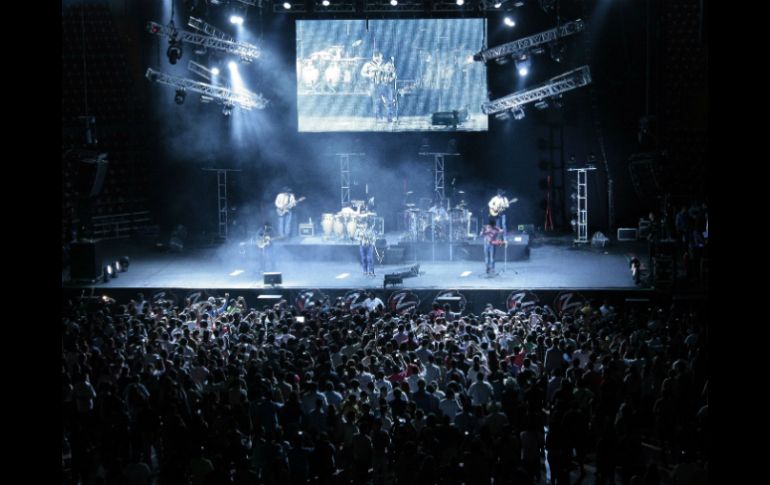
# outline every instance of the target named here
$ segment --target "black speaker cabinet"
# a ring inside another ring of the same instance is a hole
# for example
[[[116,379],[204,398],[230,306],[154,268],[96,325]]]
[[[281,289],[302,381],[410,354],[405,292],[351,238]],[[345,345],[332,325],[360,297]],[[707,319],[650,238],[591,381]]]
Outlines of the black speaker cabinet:
[[[71,263],[71,279],[76,280],[92,280],[100,278],[103,270],[100,250],[98,241],[80,241],[71,243],[70,259]]]

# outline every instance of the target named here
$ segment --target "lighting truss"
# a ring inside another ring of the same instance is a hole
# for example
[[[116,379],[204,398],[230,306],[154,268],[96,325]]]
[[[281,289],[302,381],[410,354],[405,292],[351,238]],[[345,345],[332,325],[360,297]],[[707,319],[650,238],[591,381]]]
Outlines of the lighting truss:
[[[260,57],[261,53],[260,49],[253,45],[247,43],[220,39],[210,36],[177,29],[151,21],[147,23],[147,29],[149,33],[161,36],[173,37],[175,34],[178,40],[187,43],[199,45],[237,55],[244,61],[252,61]]]
[[[194,92],[216,99],[225,104],[236,105],[244,109],[251,110],[252,108],[261,109],[266,107],[267,101],[261,94],[257,94],[244,90],[235,91],[224,87],[215,86],[185,78],[169,75],[149,68],[146,72],[146,76],[149,80]]]
[[[217,39],[229,42],[236,43],[237,41],[231,36],[211,25],[200,19],[191,16],[188,21],[188,25],[193,28],[206,34]]]
[[[290,1],[291,9],[288,10],[283,8],[283,1],[279,0],[275,0],[273,3],[273,12],[276,13],[295,14],[302,13],[306,13],[310,10],[307,6],[305,1]]]
[[[585,29],[585,23],[580,19],[568,22],[555,28],[507,43],[484,50],[474,55],[474,60],[487,62],[490,60],[510,55],[515,56],[521,55],[527,53],[535,47],[540,46],[564,37],[581,32]]]
[[[323,6],[321,0],[315,0],[314,11],[317,13],[354,13],[356,9],[355,8],[355,1],[348,0],[344,1],[340,0],[330,0],[330,4],[327,6]]]
[[[464,3],[464,5],[457,5],[456,0],[438,0],[433,2],[432,11],[437,12],[462,12],[475,7],[471,4],[476,3],[469,0]],[[399,4],[400,7],[400,1]]]
[[[482,112],[489,115],[512,109],[530,103],[539,101],[553,96],[557,96],[565,92],[587,85],[591,82],[590,70],[588,66],[584,66],[567,72],[551,79],[545,83],[528,90],[519,91],[495,100],[486,102],[481,105]]]
[[[212,71],[206,67],[194,61],[190,60],[188,63],[188,70],[206,79],[211,82],[213,75]]]
[[[390,4],[390,0],[364,0],[364,12],[371,13],[421,13],[426,11],[427,2],[412,0],[399,0],[397,6],[393,6]]]

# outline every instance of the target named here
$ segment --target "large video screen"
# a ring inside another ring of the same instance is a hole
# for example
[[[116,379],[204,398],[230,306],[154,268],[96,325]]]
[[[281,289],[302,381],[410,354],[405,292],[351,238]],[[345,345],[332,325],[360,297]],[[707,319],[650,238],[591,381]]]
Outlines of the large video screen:
[[[473,54],[483,49],[486,36],[486,19],[391,19],[384,20],[297,20],[296,58],[298,113],[298,128],[299,132],[358,131],[484,131],[488,129],[488,117],[480,111],[488,93],[484,63],[473,61]]]

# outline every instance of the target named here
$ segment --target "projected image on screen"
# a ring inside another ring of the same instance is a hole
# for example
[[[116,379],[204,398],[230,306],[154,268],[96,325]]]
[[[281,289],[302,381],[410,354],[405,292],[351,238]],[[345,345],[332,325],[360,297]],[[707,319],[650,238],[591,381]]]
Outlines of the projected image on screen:
[[[484,19],[417,19],[411,20],[349,20],[297,21],[297,53],[298,129],[302,132],[338,131],[487,131],[488,117],[481,112],[481,105],[487,98],[486,72],[483,63],[473,62],[473,54],[484,48],[486,23]]]

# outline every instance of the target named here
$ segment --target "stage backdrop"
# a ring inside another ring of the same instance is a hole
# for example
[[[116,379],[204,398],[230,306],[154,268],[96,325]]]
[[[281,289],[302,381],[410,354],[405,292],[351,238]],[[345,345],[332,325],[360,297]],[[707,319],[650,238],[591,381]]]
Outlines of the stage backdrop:
[[[303,132],[350,131],[487,131],[488,117],[479,109],[487,94],[486,70],[483,63],[473,61],[473,54],[485,48],[486,19],[412,19],[408,20],[297,20],[296,56],[298,131]]]

